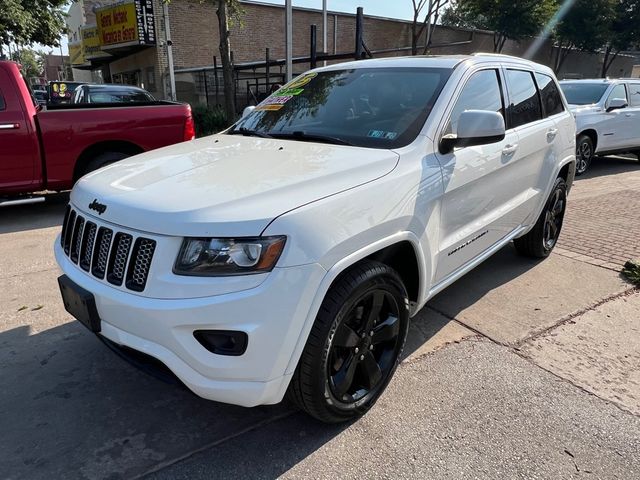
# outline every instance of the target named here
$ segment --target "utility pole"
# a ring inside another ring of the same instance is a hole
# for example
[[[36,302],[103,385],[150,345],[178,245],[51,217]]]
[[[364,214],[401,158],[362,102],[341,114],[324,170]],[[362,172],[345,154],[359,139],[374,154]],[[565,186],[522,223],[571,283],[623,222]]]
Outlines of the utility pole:
[[[291,81],[293,73],[292,50],[292,0],[285,0],[285,13],[286,33],[285,37],[286,65],[286,78],[287,82]]]
[[[61,60],[62,76],[61,80],[67,80],[67,74],[65,66],[64,57],[63,52],[62,45],[60,45],[60,54]]]
[[[169,72],[170,82],[170,92],[169,96],[170,100],[175,101],[177,100],[176,91],[175,78],[173,57],[172,52],[172,45],[170,29],[170,24],[168,6],[168,2],[163,2],[163,15],[165,30],[165,42],[167,50],[167,55]]]
[[[323,7],[322,5],[323,13],[323,53],[326,54],[328,53],[327,43],[328,39],[327,28],[328,30],[327,13],[327,0],[323,0]],[[326,66],[327,63],[325,59],[323,62],[323,66]]]

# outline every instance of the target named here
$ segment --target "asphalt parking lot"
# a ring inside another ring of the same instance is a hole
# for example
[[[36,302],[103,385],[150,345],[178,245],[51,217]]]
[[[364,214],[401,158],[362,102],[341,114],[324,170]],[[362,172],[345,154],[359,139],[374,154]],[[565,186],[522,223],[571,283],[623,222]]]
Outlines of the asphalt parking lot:
[[[165,384],[124,363],[64,311],[58,293],[52,247],[68,197],[64,194],[51,195],[46,204],[0,209],[0,379],[0,479],[221,478],[572,478],[586,475],[595,478],[640,478],[640,292],[618,274],[625,260],[640,256],[640,162],[616,157],[595,160],[588,174],[577,181],[571,193],[565,225],[557,251],[543,263],[523,259],[509,246],[432,300],[414,320],[403,363],[387,392],[369,414],[351,425],[329,426],[318,424],[286,404],[248,409],[204,401],[175,385]]]

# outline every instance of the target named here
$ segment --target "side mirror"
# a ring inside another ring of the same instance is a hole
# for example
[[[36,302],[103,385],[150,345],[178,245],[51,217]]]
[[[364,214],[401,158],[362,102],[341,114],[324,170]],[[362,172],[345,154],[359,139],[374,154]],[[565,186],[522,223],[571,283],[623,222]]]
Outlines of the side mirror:
[[[247,106],[243,111],[241,119],[247,116],[252,112],[254,111],[256,107],[254,106]]]
[[[477,110],[468,110],[461,113],[459,118],[456,133],[443,136],[439,145],[439,150],[441,154],[447,154],[452,152],[455,147],[462,147],[495,143],[501,141],[505,138],[505,126],[504,119],[500,113],[491,111]]]
[[[609,101],[609,104],[606,110],[608,112],[618,109],[626,108],[628,105],[626,99],[620,98],[613,98],[613,99]]]

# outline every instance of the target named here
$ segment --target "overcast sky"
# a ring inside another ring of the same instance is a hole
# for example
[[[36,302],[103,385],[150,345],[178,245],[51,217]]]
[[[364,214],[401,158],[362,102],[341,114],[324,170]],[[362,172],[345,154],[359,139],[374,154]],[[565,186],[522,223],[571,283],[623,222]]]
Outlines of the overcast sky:
[[[412,19],[412,0],[327,0],[327,10],[351,13],[355,13],[358,6],[363,6],[365,14],[394,18],[407,19]],[[304,7],[322,9],[322,0],[293,0],[293,5]],[[284,5],[284,0],[258,0],[266,3],[270,3]],[[64,54],[68,54],[67,41],[65,36],[62,47]],[[47,52],[51,50],[50,48],[44,48]],[[59,49],[55,49],[55,53],[59,53]]]

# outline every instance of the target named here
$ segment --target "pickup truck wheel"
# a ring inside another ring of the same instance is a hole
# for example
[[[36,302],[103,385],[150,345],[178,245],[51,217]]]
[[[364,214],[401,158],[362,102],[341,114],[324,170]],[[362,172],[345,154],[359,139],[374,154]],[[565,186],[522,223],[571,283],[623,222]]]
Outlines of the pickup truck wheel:
[[[514,240],[515,247],[520,254],[531,257],[540,258],[546,258],[551,252],[556,244],[561,231],[566,205],[567,188],[565,181],[561,178],[557,178],[549,198],[533,229],[525,235]]]
[[[593,143],[590,137],[586,135],[578,135],[576,142],[576,175],[578,176],[584,174],[589,167],[594,154],[594,150]]]
[[[115,162],[129,157],[131,154],[123,152],[113,151],[115,152],[105,152],[100,154],[94,158],[87,162],[87,163],[82,171],[82,176],[103,167]]]
[[[344,422],[361,416],[371,408],[386,387],[396,369],[407,335],[409,320],[409,299],[405,288],[398,274],[385,264],[367,261],[359,264],[342,276],[330,289],[323,302],[289,387],[288,396],[300,408],[318,420],[328,423]]]

